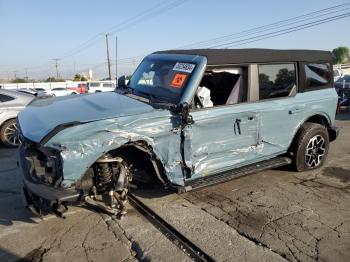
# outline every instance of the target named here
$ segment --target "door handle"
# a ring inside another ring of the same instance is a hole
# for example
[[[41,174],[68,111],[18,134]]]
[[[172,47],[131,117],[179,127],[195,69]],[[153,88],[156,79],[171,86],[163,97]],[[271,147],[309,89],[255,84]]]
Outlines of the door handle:
[[[234,133],[237,134],[236,130],[236,126],[237,126],[237,130],[239,135],[241,135],[241,128],[240,127],[241,119],[236,119],[234,125]]]
[[[254,116],[248,116],[248,120],[251,120],[249,121],[254,120]]]

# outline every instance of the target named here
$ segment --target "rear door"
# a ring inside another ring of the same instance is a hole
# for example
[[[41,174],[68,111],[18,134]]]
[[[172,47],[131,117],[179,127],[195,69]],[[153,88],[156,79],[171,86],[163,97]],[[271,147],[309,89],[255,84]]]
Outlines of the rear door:
[[[297,65],[294,63],[278,63],[274,64],[262,64],[258,65],[259,83],[258,95],[259,99],[256,103],[261,116],[261,124],[260,129],[261,139],[260,143],[263,145],[262,156],[269,157],[277,155],[286,152],[293,137],[296,129],[305,117],[306,103],[296,96],[298,87],[297,76]]]

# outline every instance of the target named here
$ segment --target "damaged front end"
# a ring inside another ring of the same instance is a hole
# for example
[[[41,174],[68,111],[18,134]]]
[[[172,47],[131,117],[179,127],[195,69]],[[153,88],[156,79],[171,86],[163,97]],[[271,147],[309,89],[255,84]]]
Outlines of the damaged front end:
[[[126,213],[125,205],[126,203],[129,184],[131,180],[131,173],[126,165],[121,158],[112,156],[108,154],[104,155],[91,166],[80,180],[68,187],[65,187],[62,182],[64,180],[63,167],[63,162],[59,151],[55,149],[40,146],[39,144],[28,142],[24,142],[20,147],[18,151],[18,164],[22,170],[24,186],[23,187],[23,193],[26,206],[36,215],[40,216],[52,213],[60,217],[64,217],[63,213],[68,210],[67,206],[74,203],[77,204],[84,200],[88,204],[120,217]]]

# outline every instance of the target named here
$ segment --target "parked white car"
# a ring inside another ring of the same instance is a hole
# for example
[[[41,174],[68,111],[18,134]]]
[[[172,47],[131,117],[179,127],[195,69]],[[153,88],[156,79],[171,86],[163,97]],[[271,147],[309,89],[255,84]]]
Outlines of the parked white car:
[[[60,88],[54,88],[48,91],[47,90],[47,94],[54,96],[61,96],[72,95],[79,94],[76,91],[70,90],[66,88],[62,88],[58,87]]]
[[[104,92],[114,91],[116,87],[115,83],[114,83],[110,81],[108,82],[92,82],[88,83],[88,91],[89,93]]]
[[[0,138],[1,142],[7,146],[13,147],[19,145],[20,141],[17,134],[17,121],[16,119],[19,112],[28,104],[35,98],[35,96],[27,93],[17,92],[18,91],[0,89]]]

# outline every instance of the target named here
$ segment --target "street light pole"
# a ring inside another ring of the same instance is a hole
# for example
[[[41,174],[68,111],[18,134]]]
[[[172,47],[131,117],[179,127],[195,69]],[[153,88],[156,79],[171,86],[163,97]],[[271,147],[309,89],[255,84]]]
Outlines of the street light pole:
[[[57,80],[59,78],[58,65],[58,61],[61,59],[56,58],[55,59],[51,59],[55,61],[56,76]]]
[[[116,72],[115,70],[116,78],[117,81],[118,77],[118,67],[117,69],[118,65],[118,39],[116,35],[116,52],[115,50],[116,54],[116,58],[115,56],[116,60],[116,70],[115,68]]]
[[[108,68],[109,78],[111,81],[111,68],[110,61],[109,52],[108,37],[109,34],[107,32],[105,35],[106,40],[107,56]]]

